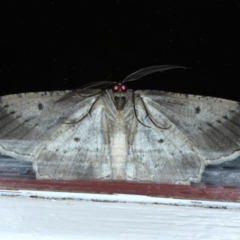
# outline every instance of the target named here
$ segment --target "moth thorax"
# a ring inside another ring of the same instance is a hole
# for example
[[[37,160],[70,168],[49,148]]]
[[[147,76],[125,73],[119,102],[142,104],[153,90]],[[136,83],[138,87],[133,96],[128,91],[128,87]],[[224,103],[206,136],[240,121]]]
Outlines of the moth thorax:
[[[117,111],[122,111],[126,103],[126,99],[125,96],[116,96],[114,97],[115,101],[115,104]]]

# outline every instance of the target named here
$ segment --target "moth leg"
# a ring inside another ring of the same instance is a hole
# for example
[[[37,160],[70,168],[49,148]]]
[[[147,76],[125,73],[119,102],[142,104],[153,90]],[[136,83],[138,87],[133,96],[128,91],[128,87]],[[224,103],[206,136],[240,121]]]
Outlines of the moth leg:
[[[131,146],[133,143],[134,137],[136,132],[137,124],[138,120],[137,122],[136,118],[133,118],[133,119],[129,135],[128,140],[128,144]]]
[[[135,99],[136,102],[136,98],[139,98],[141,101],[144,108],[146,112],[146,118],[148,118],[156,127],[161,129],[166,130],[172,127],[171,126],[171,125],[167,127],[163,127],[156,124],[154,120],[150,115],[148,110],[141,96],[139,94]]]
[[[136,99],[138,96],[136,98],[133,92],[132,97],[132,101],[134,113],[134,115],[138,122],[142,125],[146,127],[150,128],[150,126],[148,126],[141,122],[138,117],[135,104],[136,100]]]
[[[109,133],[107,121],[106,115],[105,111],[103,111],[101,120],[103,135],[104,139],[104,143],[105,145],[109,145],[110,143],[109,137]]]
[[[76,121],[70,122],[61,122],[64,124],[75,124],[80,122],[84,119],[89,115],[91,116],[91,112],[96,103],[100,98],[102,94],[98,96],[88,111],[82,118]]]

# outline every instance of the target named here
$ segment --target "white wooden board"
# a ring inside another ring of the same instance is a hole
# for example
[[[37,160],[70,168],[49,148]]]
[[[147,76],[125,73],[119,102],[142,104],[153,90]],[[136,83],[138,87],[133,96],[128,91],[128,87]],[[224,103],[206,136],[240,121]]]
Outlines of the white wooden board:
[[[221,209],[185,206],[177,206],[140,203],[122,202],[105,202],[91,201],[71,199],[66,200],[54,199],[32,198],[21,196],[0,196],[0,239],[45,239],[43,240],[54,239],[162,239],[166,240],[175,239],[230,239],[239,239],[240,233],[240,211],[237,207],[233,209]],[[105,196],[97,195],[101,198]]]

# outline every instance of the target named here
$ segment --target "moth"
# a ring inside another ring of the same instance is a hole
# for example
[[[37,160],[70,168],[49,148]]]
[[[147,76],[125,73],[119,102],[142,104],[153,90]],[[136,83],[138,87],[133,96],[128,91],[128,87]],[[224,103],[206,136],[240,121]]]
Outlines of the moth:
[[[134,91],[126,87],[125,82],[134,81],[150,73],[183,67],[178,66],[164,65],[145,68],[131,74],[120,83],[115,83],[107,81],[91,83],[80,89],[69,91],[26,93],[4,96],[0,98],[0,153],[18,159],[32,161],[34,171],[38,179],[100,179],[138,181],[145,181],[175,184],[189,184],[193,182],[199,182],[205,167],[210,164],[218,164],[235,159],[240,155],[240,108],[238,102],[216,98],[181,94],[150,90],[140,90]]]

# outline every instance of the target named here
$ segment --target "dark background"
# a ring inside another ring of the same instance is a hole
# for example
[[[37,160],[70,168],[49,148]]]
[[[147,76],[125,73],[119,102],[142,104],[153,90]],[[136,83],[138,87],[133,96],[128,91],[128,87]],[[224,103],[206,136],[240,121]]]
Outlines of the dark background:
[[[150,89],[206,95],[232,99],[240,101],[239,89],[237,85],[240,75],[239,69],[240,57],[240,1],[234,0],[192,0],[138,1],[131,0],[123,1],[119,0],[105,1],[77,1],[73,3],[69,1],[61,2],[53,0],[47,2],[37,1],[9,1],[0,8],[1,21],[0,26],[0,95],[33,91],[48,91],[78,88],[85,83],[103,80],[120,81],[133,72],[142,68],[155,65],[173,64],[187,67],[187,70],[174,70],[167,72],[150,75],[139,81],[131,83],[129,87],[136,89]]]

